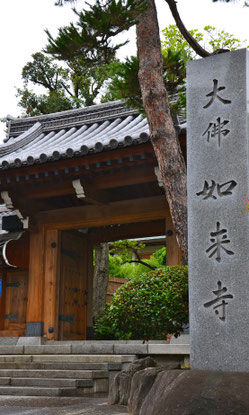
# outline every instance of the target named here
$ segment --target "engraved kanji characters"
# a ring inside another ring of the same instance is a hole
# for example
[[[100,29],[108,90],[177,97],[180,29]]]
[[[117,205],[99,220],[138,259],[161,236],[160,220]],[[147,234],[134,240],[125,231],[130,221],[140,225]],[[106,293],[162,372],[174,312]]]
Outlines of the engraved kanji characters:
[[[206,108],[210,107],[213,102],[216,98],[224,104],[229,104],[232,102],[229,100],[225,99],[218,95],[218,91],[219,92],[225,89],[225,86],[218,87],[218,80],[214,79],[213,82],[213,89],[210,93],[206,94],[206,97],[211,97],[210,101],[204,106],[202,107],[206,109]]]
[[[221,197],[232,195],[232,191],[237,184],[236,181],[232,180],[226,182],[222,184],[217,183],[213,180],[211,180],[211,184],[209,185],[207,181],[205,180],[203,188],[203,190],[196,193],[197,196],[203,196],[203,200],[205,200],[209,198],[215,199],[216,201],[217,197],[214,194],[215,189],[216,187],[217,194],[220,198]]]
[[[211,292],[216,296],[216,298],[210,301],[205,303],[203,307],[208,308],[214,305],[213,309],[215,310],[215,314],[218,315],[220,320],[225,321],[225,308],[228,304],[229,303],[224,300],[228,299],[232,299],[234,295],[230,294],[224,294],[227,292],[227,288],[225,287],[222,288],[222,284],[221,281],[217,281],[218,289]]]
[[[225,244],[229,244],[231,242],[230,241],[227,237],[227,230],[225,229],[221,229],[220,226],[220,222],[216,222],[216,230],[215,232],[211,232],[210,235],[211,236],[210,241],[212,244],[206,251],[207,254],[209,254],[208,257],[211,258],[216,254],[215,258],[217,262],[221,262],[221,253],[222,249],[227,255],[234,255],[234,252],[229,250],[224,247]]]
[[[220,116],[218,116],[215,122],[210,122],[208,126],[204,132],[203,132],[202,136],[207,136],[207,142],[210,142],[210,138],[217,138],[218,142],[218,147],[222,146],[221,145],[221,141],[222,137],[226,137],[229,134],[230,130],[226,127],[229,122],[229,120],[225,119],[226,120],[222,120]],[[211,106],[213,102],[217,99],[219,101],[223,104],[231,104],[231,100],[226,99],[223,97],[219,95],[219,92],[224,90],[226,86],[222,86],[218,87],[218,80],[214,78],[213,83],[213,90],[207,94],[206,93],[206,97],[211,97],[207,104],[203,106],[204,110]]]
[[[216,137],[218,141],[218,145],[220,148],[221,144],[221,140],[222,136],[224,137],[228,135],[230,131],[226,128],[223,127],[229,123],[229,121],[227,120],[221,121],[221,119],[222,118],[218,117],[215,123],[209,123],[209,125],[202,135],[203,136],[207,135],[207,142],[210,142],[210,138],[212,138]]]

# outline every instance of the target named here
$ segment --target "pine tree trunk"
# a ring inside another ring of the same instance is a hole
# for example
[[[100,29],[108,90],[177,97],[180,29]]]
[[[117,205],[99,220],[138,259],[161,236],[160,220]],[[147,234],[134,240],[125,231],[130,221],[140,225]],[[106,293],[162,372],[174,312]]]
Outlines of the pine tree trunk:
[[[187,239],[187,202],[186,179],[186,168],[178,139],[173,123],[169,108],[168,97],[164,84],[162,74],[162,66],[161,45],[156,11],[154,0],[147,0],[148,7],[139,17],[137,27],[137,42],[139,61],[139,79],[144,107],[146,112],[150,130],[151,141],[155,151],[172,219],[175,229],[178,243],[187,260],[188,256]]]
[[[109,277],[109,248],[108,243],[102,243],[95,247],[95,262],[93,282],[93,321],[100,317],[105,307],[106,303],[106,296],[107,288]]]

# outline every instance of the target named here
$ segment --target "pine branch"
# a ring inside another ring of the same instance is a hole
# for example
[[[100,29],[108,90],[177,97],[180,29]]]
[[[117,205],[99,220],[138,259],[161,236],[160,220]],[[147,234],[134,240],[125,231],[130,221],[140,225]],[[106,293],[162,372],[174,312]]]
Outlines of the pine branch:
[[[152,270],[155,270],[156,268],[156,267],[149,264],[141,260],[131,260],[129,261],[124,262],[127,263],[139,263],[147,267]]]
[[[175,20],[177,26],[182,35],[197,54],[202,57],[206,57],[211,55],[210,53],[201,47],[201,46],[193,37],[188,31],[184,25],[177,9],[176,2],[175,0],[165,0],[167,3]]]

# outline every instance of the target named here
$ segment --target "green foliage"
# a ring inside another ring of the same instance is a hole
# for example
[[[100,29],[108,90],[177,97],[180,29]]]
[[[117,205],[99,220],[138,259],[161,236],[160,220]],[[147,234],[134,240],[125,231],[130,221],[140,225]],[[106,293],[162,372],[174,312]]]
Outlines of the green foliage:
[[[119,64],[119,67],[114,69],[111,74],[112,80],[108,87],[108,93],[104,98],[105,102],[107,99],[111,100],[120,99],[125,100],[127,106],[137,109],[144,115],[143,103],[142,100],[140,87],[138,78],[139,62],[138,57],[132,56],[130,58],[126,58],[125,62]],[[166,88],[171,98],[175,96],[176,94],[180,96],[184,91],[184,84],[183,82],[186,76],[186,69],[184,60],[183,60],[180,52],[176,51],[171,51],[170,49],[162,53],[163,63],[163,76]],[[170,106],[172,113],[178,114],[182,107],[183,99],[181,96],[180,100],[171,99]]]
[[[109,256],[109,275],[113,277],[133,279],[131,278],[137,278],[143,273],[147,273],[154,269],[165,266],[166,262],[166,248],[164,247],[158,250],[148,259],[143,259],[141,260],[139,252],[141,249],[145,248],[146,245],[134,240],[121,240],[113,243],[110,250],[111,254]],[[132,253],[135,253],[137,259],[132,262]]]
[[[218,49],[225,49],[234,50],[245,46],[246,40],[242,40],[237,39],[234,35],[224,31],[225,30],[219,30],[212,26],[208,25],[204,27],[203,32],[200,32],[196,29],[188,31],[196,40],[199,43],[207,50],[211,53]],[[168,48],[169,49],[174,52],[180,52],[182,59],[186,62],[193,59],[197,57],[196,53],[192,49],[179,31],[176,25],[170,25],[161,31],[164,37],[162,44],[162,53],[167,52]]]
[[[26,86],[30,81],[34,84],[40,85],[52,92],[63,90],[70,87],[68,83],[69,79],[69,70],[57,65],[52,58],[48,58],[42,52],[37,52],[32,55],[32,60],[25,65],[22,70],[22,78]]]
[[[128,41],[112,46],[111,41],[115,36],[128,29],[136,23],[136,19],[138,15],[145,8],[143,0],[110,0],[106,1],[102,0],[96,0],[94,4],[88,4],[89,10],[84,9],[80,12],[74,11],[80,19],[76,24],[71,23],[70,25],[59,29],[59,34],[55,40],[47,29],[46,33],[48,36],[48,44],[46,48],[46,52],[53,55],[58,59],[67,60],[73,58],[84,57],[85,63],[92,65],[106,64],[111,62],[115,57],[116,51]]]
[[[162,47],[163,71],[163,75],[165,86],[170,98],[170,108],[172,114],[179,114],[186,106],[185,86],[186,80],[186,65],[188,61],[197,58],[195,53],[181,34],[176,25],[170,25],[162,31],[163,36]],[[109,100],[122,99],[126,101],[128,107],[137,108],[143,115],[144,112],[138,76],[139,64],[138,57],[132,56],[120,64],[118,68],[113,67],[111,74],[112,80],[109,85],[109,92],[103,99],[103,101]],[[211,26],[205,26],[203,32],[199,32],[197,29],[188,31],[199,42],[204,44],[203,46],[212,52],[217,49],[228,49],[233,50],[243,46],[245,41],[241,41],[225,31],[219,31]]]
[[[177,52],[181,54],[182,59],[186,62],[193,59],[195,55],[195,53],[188,43],[182,35],[176,25],[171,24],[164,29],[162,31],[163,38],[162,43],[162,53],[166,53],[169,49],[173,52]],[[204,35],[196,29],[192,30],[189,30],[189,32],[195,39],[199,44],[203,39]]]
[[[54,112],[58,112],[83,106],[89,106],[94,104],[97,97],[109,76],[111,70],[110,65],[101,65],[90,67],[84,66],[84,62],[80,59],[67,62],[67,67],[58,65],[53,58],[48,58],[42,52],[38,52],[32,55],[32,60],[23,67],[22,73],[22,77],[24,81],[24,88],[17,89],[17,95],[20,99],[18,105],[25,110],[25,115],[40,115]],[[29,89],[30,84],[43,86],[49,92],[39,95]],[[115,60],[117,67],[119,63]]]
[[[116,254],[120,255],[121,261],[124,263],[130,261],[132,256],[132,252],[133,252],[137,255],[140,250],[144,248],[145,248],[146,244],[140,243],[136,240],[119,240],[114,242],[113,241],[110,251],[111,254]]]
[[[172,334],[179,335],[181,331],[182,325],[188,322],[188,288],[187,267],[181,266],[175,266],[173,267],[164,267],[148,273],[144,273],[138,278],[134,278],[118,289],[113,297],[112,302],[108,304],[102,317],[98,319],[95,325],[95,337],[98,339],[165,339],[167,334]]]
[[[71,109],[78,107],[78,97],[74,96],[73,92],[70,92],[70,73],[69,68],[65,68],[56,64],[52,58],[48,58],[42,52],[38,52],[32,55],[32,60],[25,65],[22,70],[22,78],[24,82],[24,86],[23,89],[19,88],[17,90],[17,97],[20,98],[18,105],[26,111],[23,115],[29,116],[40,115],[54,112],[58,112]],[[46,94],[37,94],[28,88],[30,84],[37,85],[44,87],[49,92]]]
[[[137,57],[131,56],[130,58],[126,58],[125,62],[120,63],[118,67],[114,64],[112,68],[111,76],[112,80],[108,86],[108,93],[102,98],[102,102],[112,101],[113,100],[120,99],[125,100],[127,106],[132,108],[139,109],[140,112],[144,113],[139,82],[138,78],[139,62]]]
[[[68,110],[76,108],[77,103],[74,107],[74,102],[64,95],[63,92],[52,92],[47,95],[45,94],[38,95],[31,90],[25,89],[17,89],[17,95],[15,96],[20,97],[18,105],[25,110],[22,116],[34,116],[51,113],[63,111]]]
[[[100,94],[104,94],[109,79],[113,70],[117,70],[119,63],[116,59],[116,51],[128,41],[118,44],[112,44],[113,38],[136,23],[136,17],[144,8],[143,0],[110,0],[106,1],[96,0],[94,4],[88,4],[88,10],[84,9],[80,12],[74,11],[79,19],[76,23],[60,28],[56,39],[46,30],[48,37],[48,44],[44,50],[50,57],[45,56],[41,51],[31,56],[34,58],[23,67],[22,76],[24,83],[24,88],[17,91],[20,98],[19,106],[23,107],[27,115],[35,115],[49,113],[52,107],[53,112],[85,106],[94,105]],[[48,94],[38,95],[27,88],[30,83],[36,85],[40,85],[47,89]],[[68,0],[57,1],[57,5],[73,2]],[[63,67],[57,64],[56,60],[63,61]]]
[[[159,265],[162,266],[164,266],[166,263],[166,247],[162,247],[162,248],[156,251],[154,255],[155,256],[157,260]]]
[[[212,51],[214,51],[218,49],[225,49],[234,50],[238,49],[242,47],[249,47],[245,45],[247,41],[246,39],[242,40],[239,39],[234,37],[234,35],[227,32],[223,30],[218,30],[214,27],[209,25],[204,27],[204,31],[206,32],[208,39],[208,44]]]

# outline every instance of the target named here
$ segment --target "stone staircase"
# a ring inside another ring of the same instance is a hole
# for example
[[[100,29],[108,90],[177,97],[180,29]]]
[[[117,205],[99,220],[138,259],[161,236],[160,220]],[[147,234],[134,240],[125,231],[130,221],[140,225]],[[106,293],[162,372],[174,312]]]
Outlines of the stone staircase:
[[[0,395],[33,396],[106,396],[109,390],[109,386],[114,378],[115,374],[124,369],[136,358],[136,355],[129,354],[125,355],[117,354],[96,354],[72,353],[72,345],[56,345],[49,345],[22,346],[14,345],[0,345]],[[100,349],[100,342],[97,348]]]

